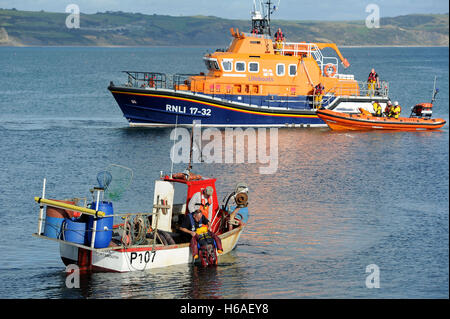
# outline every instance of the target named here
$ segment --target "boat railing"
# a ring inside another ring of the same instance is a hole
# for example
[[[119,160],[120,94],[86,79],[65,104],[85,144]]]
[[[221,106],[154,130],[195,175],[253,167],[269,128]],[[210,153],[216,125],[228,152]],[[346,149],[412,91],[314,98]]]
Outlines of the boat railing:
[[[272,38],[268,35],[264,34],[251,33],[245,32],[241,32],[245,35],[243,36],[250,37],[255,37],[265,39],[270,39]]]
[[[167,79],[166,74],[162,73],[154,72],[128,71],[121,71],[128,75],[127,79],[127,83],[125,83],[125,87],[144,88],[167,88]]]
[[[308,43],[286,42],[282,41],[280,47],[275,44],[274,52],[278,54],[284,55],[295,56],[304,56],[308,57],[313,56],[316,60],[318,59],[322,60],[323,56],[318,46],[314,43]]]
[[[161,210],[164,215],[167,210],[172,208],[172,205],[160,204],[154,204],[152,212],[120,213],[107,214],[102,211],[90,207],[84,199],[84,206],[78,206],[79,200],[76,205],[44,198],[45,194],[45,180],[44,178],[43,192],[42,197],[34,197],[35,201],[40,204],[38,223],[38,231],[34,235],[40,238],[48,239],[91,250],[114,250],[127,248],[135,246],[150,246],[154,248],[157,244],[156,238],[163,242],[158,236],[158,226],[152,227],[149,218],[156,219],[156,223]],[[50,237],[45,235],[43,224],[45,220],[44,215],[44,206],[48,206],[80,213],[80,216],[85,215],[93,217],[93,225],[88,229],[76,231],[62,227],[56,237]],[[102,248],[95,248],[95,235],[106,231],[112,231],[113,237],[120,236],[120,240],[121,244]],[[86,238],[90,238],[90,246],[87,242],[83,243],[76,243],[66,240],[61,236],[65,231],[78,232],[81,234],[86,234]],[[112,230],[99,229],[96,225],[101,218],[120,218],[121,223],[114,226]],[[134,240],[129,243],[130,235]],[[150,240],[147,236],[147,233],[151,235]],[[71,202],[76,199],[70,199]]]
[[[339,65],[337,57],[327,57],[323,56],[322,52],[319,48],[316,43],[281,42],[281,46],[275,42],[275,48],[274,50],[275,54],[278,54],[286,56],[295,56],[312,57],[317,63],[322,71],[325,72],[323,68],[328,66],[333,65],[335,70],[334,73],[338,75],[339,69]]]
[[[175,90],[188,90],[195,94],[196,83],[197,83],[196,77],[202,77],[201,83],[202,81],[203,83],[205,76],[204,74],[174,74],[172,77],[172,83],[169,84],[168,87],[172,87]]]
[[[319,103],[315,100],[317,96],[313,90],[310,100],[310,106],[312,109],[316,109],[323,105],[329,105],[336,96],[345,97],[354,97],[358,96],[375,97],[379,97],[388,98],[389,90],[389,83],[386,81],[380,81],[380,88],[373,89],[368,86],[369,82],[358,82],[358,87],[350,86],[338,86],[328,89],[322,97],[322,99]]]
[[[269,99],[265,105],[263,99],[253,98],[251,91],[247,95],[244,91],[242,96],[246,100],[236,101],[226,97],[229,93],[225,93],[212,84],[210,88],[204,87],[204,81],[206,76],[202,73],[198,74],[179,74],[167,75],[163,73],[151,72],[122,71],[128,75],[128,81],[124,86],[138,88],[144,88],[177,90],[194,95],[200,95],[204,94],[215,99],[232,103],[240,104],[244,103],[262,107],[272,107],[275,102]],[[357,86],[354,85],[353,75],[337,74],[336,76],[340,79],[339,86],[334,87],[326,90],[326,92],[323,96],[322,104],[328,104],[337,96],[367,96],[388,97],[389,91],[389,83],[386,81],[380,81],[380,87],[373,89],[368,82],[358,82]],[[280,96],[284,102],[276,107],[292,108],[298,108],[298,104],[306,103],[310,108],[314,109],[318,106],[314,103],[316,95],[314,94],[304,96],[306,101],[302,102],[296,98],[292,98],[289,94],[285,96]],[[346,80],[351,81],[346,84]],[[322,61],[326,61],[324,57]],[[230,92],[232,89],[230,85]]]
[[[363,82],[358,81],[359,92],[356,92],[359,94],[352,94],[350,95],[371,96],[386,97],[386,99],[389,95],[389,83],[386,81],[379,81],[380,85],[378,88],[375,84],[375,87],[372,87],[372,83],[366,82],[367,81]]]

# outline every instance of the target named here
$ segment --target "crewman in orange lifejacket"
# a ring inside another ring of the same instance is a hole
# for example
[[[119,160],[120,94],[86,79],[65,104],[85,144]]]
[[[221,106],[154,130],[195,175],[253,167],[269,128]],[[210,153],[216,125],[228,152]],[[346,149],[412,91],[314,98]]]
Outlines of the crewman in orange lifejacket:
[[[383,113],[384,113],[386,117],[389,117],[389,114],[391,114],[390,112],[392,107],[393,109],[393,106],[390,100],[387,103]]]
[[[324,88],[323,84],[320,83],[316,85],[314,89],[314,107],[320,109],[322,106],[322,102],[324,91],[325,88]]]
[[[155,87],[155,82],[156,76],[152,76],[148,82],[150,88],[151,86],[151,88]]]
[[[379,78],[377,73],[376,73],[374,69],[372,69],[368,77],[368,89],[367,96],[374,96],[376,91],[376,88],[380,88]]]
[[[274,36],[276,41],[275,48],[278,51],[275,51],[275,54],[280,54],[282,53],[278,50],[281,50],[283,46],[282,43],[284,40],[284,36],[281,30],[281,28],[278,28],[278,29]]]
[[[197,210],[200,210],[205,217],[210,221],[213,216],[212,217],[213,203],[212,196],[214,191],[212,187],[208,186],[200,192],[195,193],[191,198],[188,205],[188,209],[190,213],[191,213]]]

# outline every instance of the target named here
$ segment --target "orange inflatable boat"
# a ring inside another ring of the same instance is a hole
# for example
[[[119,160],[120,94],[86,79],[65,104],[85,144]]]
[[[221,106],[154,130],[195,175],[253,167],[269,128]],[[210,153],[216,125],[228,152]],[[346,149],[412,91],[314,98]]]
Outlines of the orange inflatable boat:
[[[371,113],[367,112],[356,114],[345,113],[337,112],[326,109],[317,110],[317,115],[333,130],[394,130],[405,131],[428,130],[432,130],[442,128],[447,122],[443,119],[433,119],[425,117],[417,118],[419,117],[412,117],[408,118],[404,117],[399,117],[398,119],[392,118],[373,116]]]

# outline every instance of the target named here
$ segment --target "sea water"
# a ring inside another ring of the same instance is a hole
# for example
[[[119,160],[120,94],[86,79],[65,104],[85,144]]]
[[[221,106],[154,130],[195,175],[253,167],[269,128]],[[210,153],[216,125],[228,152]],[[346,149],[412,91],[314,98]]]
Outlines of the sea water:
[[[51,198],[90,197],[89,189],[96,185],[96,174],[112,163],[126,166],[134,170],[131,186],[114,205],[116,212],[147,211],[152,208],[154,181],[162,171],[170,172],[170,129],[152,129],[130,128],[107,88],[109,82],[123,83],[127,80],[120,70],[172,73],[196,73],[204,71],[202,55],[213,48],[4,48],[0,49],[0,232],[2,236],[0,255],[0,298],[448,298],[448,250],[449,138],[448,123],[442,130],[431,132],[334,132],[327,129],[278,129],[278,170],[273,174],[262,175],[255,164],[195,164],[195,173],[217,178],[218,199],[222,199],[240,181],[249,185],[249,223],[235,250],[220,258],[219,267],[206,269],[185,265],[132,273],[99,273],[81,276],[81,288],[67,288],[64,264],[60,260],[58,244],[32,237],[37,230],[38,206],[32,198],[40,195],[43,177],[47,178],[46,197]],[[380,48],[342,48],[342,52],[352,65],[345,71],[363,82],[373,67],[382,79],[389,81],[391,98],[400,102],[407,117],[410,107],[418,102],[430,102],[435,75],[439,89],[433,115],[449,120],[448,48],[416,48],[384,47]],[[369,265],[377,265],[380,288],[367,288],[366,279],[372,275]],[[175,163],[175,171],[183,171],[186,165]]]

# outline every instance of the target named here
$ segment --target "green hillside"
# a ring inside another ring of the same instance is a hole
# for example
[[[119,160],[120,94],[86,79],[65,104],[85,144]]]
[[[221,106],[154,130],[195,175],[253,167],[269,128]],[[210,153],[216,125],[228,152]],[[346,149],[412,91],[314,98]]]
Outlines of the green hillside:
[[[230,42],[230,27],[238,28],[242,31],[250,31],[250,21],[225,19],[209,16],[199,16],[179,17],[159,15],[146,15],[137,13],[109,12],[90,14],[80,14],[80,29],[68,29],[65,24],[68,13],[36,12],[0,9],[0,45],[15,46],[64,45],[107,46],[184,46],[188,45],[199,46],[217,45],[224,46]],[[449,46],[449,18],[448,13],[437,15],[416,14],[389,18],[381,18],[379,29],[368,29],[363,21],[345,21],[333,22],[272,20],[272,27],[281,27],[286,35],[288,41],[307,41],[334,42],[340,45],[437,45]]]

